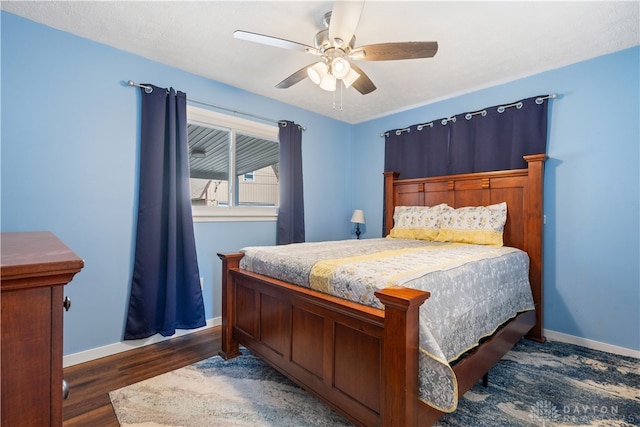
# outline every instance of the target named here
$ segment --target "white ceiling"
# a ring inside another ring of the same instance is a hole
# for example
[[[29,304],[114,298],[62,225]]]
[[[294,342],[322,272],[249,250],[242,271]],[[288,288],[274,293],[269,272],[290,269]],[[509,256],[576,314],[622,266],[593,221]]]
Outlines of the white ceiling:
[[[352,88],[342,92],[343,110],[333,108],[333,94],[322,90],[307,79],[287,89],[273,87],[290,74],[315,61],[316,56],[235,39],[232,34],[237,28],[311,45],[316,32],[321,29],[322,15],[332,9],[332,1],[160,1],[144,2],[122,1],[4,1],[0,3],[5,11],[199,75],[353,124],[570,64],[640,44],[639,25],[639,1],[552,1],[548,2],[526,1],[495,2],[475,1],[366,1],[356,35],[356,46],[386,42],[419,41],[437,41],[440,49],[434,58],[394,61],[362,62],[358,64],[377,86],[378,90],[363,96]],[[210,99],[204,94],[190,95],[198,99]],[[340,89],[335,94],[338,108],[340,103]],[[549,92],[563,89],[550,87]]]

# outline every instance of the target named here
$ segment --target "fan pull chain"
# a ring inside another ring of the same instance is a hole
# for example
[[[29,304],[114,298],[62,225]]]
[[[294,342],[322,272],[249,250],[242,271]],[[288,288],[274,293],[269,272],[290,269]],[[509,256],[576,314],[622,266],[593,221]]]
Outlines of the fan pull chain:
[[[343,111],[343,88],[341,82],[338,83],[338,84],[340,88],[340,100],[339,111]],[[336,107],[336,91],[333,91],[332,94],[333,99],[333,103],[332,106],[335,111]]]
[[[340,101],[338,109],[339,111],[343,111],[343,86],[341,81],[339,81],[338,84],[340,88]],[[337,89],[333,91],[332,92],[332,107],[335,111],[336,109],[336,93]]]

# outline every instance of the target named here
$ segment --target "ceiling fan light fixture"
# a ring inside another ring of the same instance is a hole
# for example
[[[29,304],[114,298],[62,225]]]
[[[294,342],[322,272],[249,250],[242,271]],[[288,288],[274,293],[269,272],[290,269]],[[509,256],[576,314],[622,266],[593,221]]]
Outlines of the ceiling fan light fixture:
[[[360,74],[356,72],[353,68],[350,68],[349,72],[346,77],[343,78],[342,81],[344,84],[345,88],[349,88],[360,76]]]
[[[332,60],[331,65],[331,73],[335,78],[340,79],[344,79],[349,73],[351,67],[348,61],[341,57],[337,57]]]
[[[328,69],[327,65],[323,62],[317,62],[312,66],[307,68],[307,73],[309,78],[316,84],[320,85],[324,77],[328,75]]]
[[[322,79],[322,80],[319,85],[321,89],[332,92],[336,90],[336,79],[333,75],[329,74],[326,74]]]

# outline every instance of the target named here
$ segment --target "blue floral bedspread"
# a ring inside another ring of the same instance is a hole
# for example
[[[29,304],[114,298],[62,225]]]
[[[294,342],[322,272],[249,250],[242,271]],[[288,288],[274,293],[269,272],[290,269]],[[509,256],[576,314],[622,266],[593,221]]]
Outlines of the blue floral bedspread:
[[[515,248],[452,243],[442,243],[403,239],[378,238],[374,239],[314,242],[264,247],[246,247],[240,264],[241,268],[377,308],[383,308],[380,302],[373,294],[375,290],[397,285],[429,291],[431,296],[420,309],[419,398],[430,406],[445,412],[453,412],[457,406],[457,381],[449,363],[477,345],[480,339],[490,335],[501,325],[521,312],[535,309],[528,280],[529,258],[525,252]]]

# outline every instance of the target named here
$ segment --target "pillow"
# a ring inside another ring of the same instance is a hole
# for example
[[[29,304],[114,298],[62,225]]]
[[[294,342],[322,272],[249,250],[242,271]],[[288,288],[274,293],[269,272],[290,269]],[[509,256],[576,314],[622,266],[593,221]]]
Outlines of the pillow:
[[[507,205],[505,201],[501,203],[488,206],[464,207],[443,212],[439,232],[435,240],[439,242],[456,242],[499,246],[503,246],[503,232],[507,214]]]
[[[396,206],[394,212],[394,226],[387,237],[394,238],[400,238],[422,240],[433,240],[437,237],[440,226],[440,220],[443,210],[452,210],[452,208],[445,204],[441,204],[432,207],[424,206]]]

